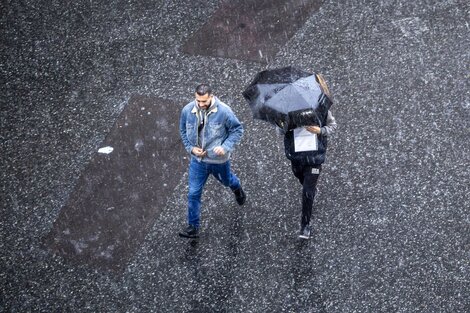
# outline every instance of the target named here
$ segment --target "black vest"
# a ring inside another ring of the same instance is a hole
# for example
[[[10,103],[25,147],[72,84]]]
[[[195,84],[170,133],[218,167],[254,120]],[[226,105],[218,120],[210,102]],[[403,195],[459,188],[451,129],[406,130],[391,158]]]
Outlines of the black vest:
[[[289,130],[285,133],[284,140],[285,154],[287,158],[296,164],[307,166],[319,165],[325,162],[326,157],[327,143],[327,136],[318,135],[318,150],[314,151],[309,151],[295,152],[294,137],[294,130]],[[327,119],[328,111],[332,103],[328,97],[324,97],[322,102],[324,102],[319,106],[323,109],[316,111],[318,117],[321,122],[319,126],[323,126],[327,124]]]

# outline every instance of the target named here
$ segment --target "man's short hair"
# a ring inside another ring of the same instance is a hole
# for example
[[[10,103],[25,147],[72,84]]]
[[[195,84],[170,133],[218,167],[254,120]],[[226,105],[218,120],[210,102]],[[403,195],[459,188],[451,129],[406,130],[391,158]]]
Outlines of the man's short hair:
[[[212,93],[212,89],[209,85],[205,84],[201,84],[196,87],[196,93],[201,96],[207,94],[211,95]]]

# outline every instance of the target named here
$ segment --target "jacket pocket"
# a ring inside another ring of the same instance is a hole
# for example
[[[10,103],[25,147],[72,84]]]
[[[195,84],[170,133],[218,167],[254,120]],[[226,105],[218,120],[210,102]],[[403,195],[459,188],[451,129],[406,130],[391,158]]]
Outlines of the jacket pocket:
[[[224,124],[219,122],[209,122],[208,127],[208,137],[207,139],[212,141],[220,138],[224,136]]]

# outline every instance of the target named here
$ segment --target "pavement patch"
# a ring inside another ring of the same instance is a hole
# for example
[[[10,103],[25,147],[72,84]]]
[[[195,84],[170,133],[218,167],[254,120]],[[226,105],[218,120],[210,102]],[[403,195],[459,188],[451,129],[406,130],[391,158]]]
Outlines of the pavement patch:
[[[186,170],[185,152],[179,136],[178,125],[180,108],[171,101],[153,97],[135,96],[130,99],[128,104],[80,177],[77,185],[44,241],[48,248],[68,260],[101,268],[117,271],[124,269],[129,259],[140,246],[149,229],[150,229]]]
[[[204,55],[269,63],[280,49],[304,24],[311,15],[320,8],[322,0],[272,0],[268,1],[248,0],[225,1],[212,16],[208,17],[208,22],[189,39],[183,46],[183,52],[194,55]]]

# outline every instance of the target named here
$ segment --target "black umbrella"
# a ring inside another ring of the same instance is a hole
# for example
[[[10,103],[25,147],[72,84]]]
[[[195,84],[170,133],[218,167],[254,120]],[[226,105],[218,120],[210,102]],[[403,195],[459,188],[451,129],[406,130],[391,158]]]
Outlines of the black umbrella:
[[[326,85],[320,86],[321,76],[306,72],[290,66],[288,67],[263,71],[257,74],[255,78],[242,94],[250,105],[254,118],[264,120],[283,128],[286,130],[293,129],[301,126],[314,125],[322,126],[321,122],[326,115],[332,103],[328,96],[325,93]]]

